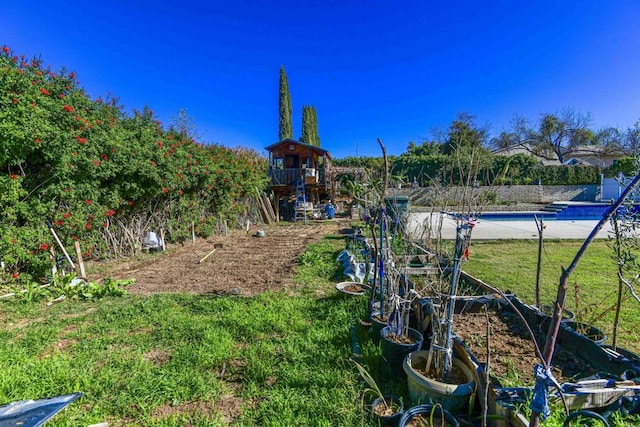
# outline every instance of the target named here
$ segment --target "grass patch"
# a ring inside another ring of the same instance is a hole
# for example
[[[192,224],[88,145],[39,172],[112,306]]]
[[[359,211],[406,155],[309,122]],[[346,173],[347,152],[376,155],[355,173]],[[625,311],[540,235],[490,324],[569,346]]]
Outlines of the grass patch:
[[[308,248],[296,273],[297,289],[262,294],[251,298],[171,295],[108,297],[99,301],[65,301],[51,306],[36,302],[0,302],[0,319],[4,325],[0,331],[0,403],[83,391],[84,396],[47,424],[54,426],[76,426],[108,421],[110,426],[139,425],[161,426],[272,425],[363,426],[371,424],[359,401],[364,385],[349,360],[351,353],[348,327],[366,315],[366,300],[337,294],[333,287],[341,272],[334,258],[345,243],[341,238],[326,238]],[[363,340],[365,358],[373,367],[372,372],[379,376],[378,348]]]
[[[574,272],[569,278],[566,307],[584,321],[600,328],[610,337],[614,316],[614,307],[618,288],[615,262],[612,258],[612,251],[607,245],[605,240],[596,240],[591,244]],[[537,241],[499,241],[473,242],[470,251],[470,260],[462,267],[465,271],[504,291],[511,291],[527,303],[534,303],[537,259]],[[554,304],[562,268],[568,266],[581,246],[583,241],[546,241],[542,264],[540,288],[541,304]],[[636,352],[640,352],[640,332],[636,326],[640,320],[640,311],[636,302],[629,297],[627,291],[621,314],[621,322],[619,328],[619,345]]]

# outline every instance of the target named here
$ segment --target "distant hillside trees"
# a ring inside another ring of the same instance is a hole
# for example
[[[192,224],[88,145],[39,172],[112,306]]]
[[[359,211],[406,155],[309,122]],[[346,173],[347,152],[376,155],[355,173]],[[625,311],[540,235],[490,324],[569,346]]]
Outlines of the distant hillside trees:
[[[439,141],[410,142],[405,152],[398,156],[389,156],[391,173],[399,181],[406,183],[417,183],[421,186],[428,186],[436,184],[463,184],[464,177],[459,173],[466,166],[459,163],[465,159],[470,159],[476,169],[473,173],[476,185],[498,184],[523,185],[540,183],[546,185],[577,184],[598,184],[602,171],[601,167],[580,165],[570,166],[559,165],[551,166],[544,166],[540,159],[528,154],[518,154],[511,156],[494,155],[487,149],[489,145],[500,146],[528,142],[533,143],[533,148],[548,151],[553,150],[552,143],[556,149],[581,142],[588,138],[595,139],[597,134],[588,130],[584,125],[586,119],[568,115],[563,116],[562,120],[553,115],[544,115],[536,128],[531,128],[524,119],[519,118],[512,123],[512,128],[493,139],[489,139],[487,130],[478,126],[475,122],[475,117],[467,113],[462,113],[457,115]],[[349,157],[342,159],[334,159],[335,165],[366,167],[376,171],[381,169],[382,159],[374,157]],[[609,140],[613,140],[616,133],[608,130]],[[604,132],[599,136],[604,139]],[[538,145],[534,144],[537,137]]]

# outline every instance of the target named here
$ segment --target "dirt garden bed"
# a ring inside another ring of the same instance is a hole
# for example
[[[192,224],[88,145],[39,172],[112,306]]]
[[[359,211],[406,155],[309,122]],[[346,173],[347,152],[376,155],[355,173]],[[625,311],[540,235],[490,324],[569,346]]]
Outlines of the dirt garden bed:
[[[276,290],[293,285],[293,273],[298,257],[305,249],[307,245],[331,234],[338,234],[339,230],[350,226],[350,222],[337,220],[293,224],[289,223],[261,227],[265,232],[265,237],[255,237],[257,228],[252,228],[249,233],[238,230],[231,231],[228,236],[218,236],[169,246],[165,252],[153,253],[135,260],[118,261],[100,265],[95,271],[100,271],[101,277],[111,277],[121,279],[135,278],[135,284],[128,287],[128,292],[146,296],[156,293],[182,293],[212,295],[235,295],[250,296],[270,290]],[[216,247],[216,251],[200,263],[198,262]]]

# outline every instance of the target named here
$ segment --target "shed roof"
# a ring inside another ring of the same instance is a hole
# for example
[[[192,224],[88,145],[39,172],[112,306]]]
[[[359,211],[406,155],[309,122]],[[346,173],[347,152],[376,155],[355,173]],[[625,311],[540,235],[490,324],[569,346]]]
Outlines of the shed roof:
[[[285,139],[264,148],[268,151],[274,151],[272,150],[281,145],[290,144],[295,144],[309,149],[313,151],[319,155],[327,155],[331,157],[328,151],[319,147],[304,143],[300,141],[292,139]]]

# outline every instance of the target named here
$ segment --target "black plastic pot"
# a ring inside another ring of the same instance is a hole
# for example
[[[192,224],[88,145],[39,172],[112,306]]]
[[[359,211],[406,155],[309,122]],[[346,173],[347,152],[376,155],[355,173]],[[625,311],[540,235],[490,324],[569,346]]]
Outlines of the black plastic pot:
[[[420,332],[412,328],[408,328],[408,332],[409,340],[413,342],[410,344],[396,342],[390,337],[393,333],[391,327],[387,326],[380,331],[383,369],[391,374],[392,373],[402,374],[403,370],[402,367],[405,356],[414,351],[420,350],[423,342],[423,337]]]
[[[572,321],[570,322],[564,322],[563,325],[568,329],[586,337],[598,344],[603,344],[606,340],[606,334],[601,330],[591,325],[586,324],[581,322]]]
[[[456,418],[450,413],[442,408],[441,406],[437,405],[423,404],[425,405],[419,405],[409,408],[398,421],[398,427],[406,427],[407,425],[413,418],[421,415],[430,418],[432,414],[440,420],[445,419],[445,426],[452,427],[458,427],[459,424]],[[436,422],[435,425],[440,426],[441,422]]]
[[[404,409],[402,400],[398,396],[392,395],[388,395],[384,397],[388,405],[392,405],[398,407],[397,411],[392,414],[393,415],[383,416],[376,414],[375,409],[378,405],[383,405],[382,398],[375,399],[371,406],[371,410],[374,417],[379,419],[382,425],[391,426],[395,426],[403,414]]]

